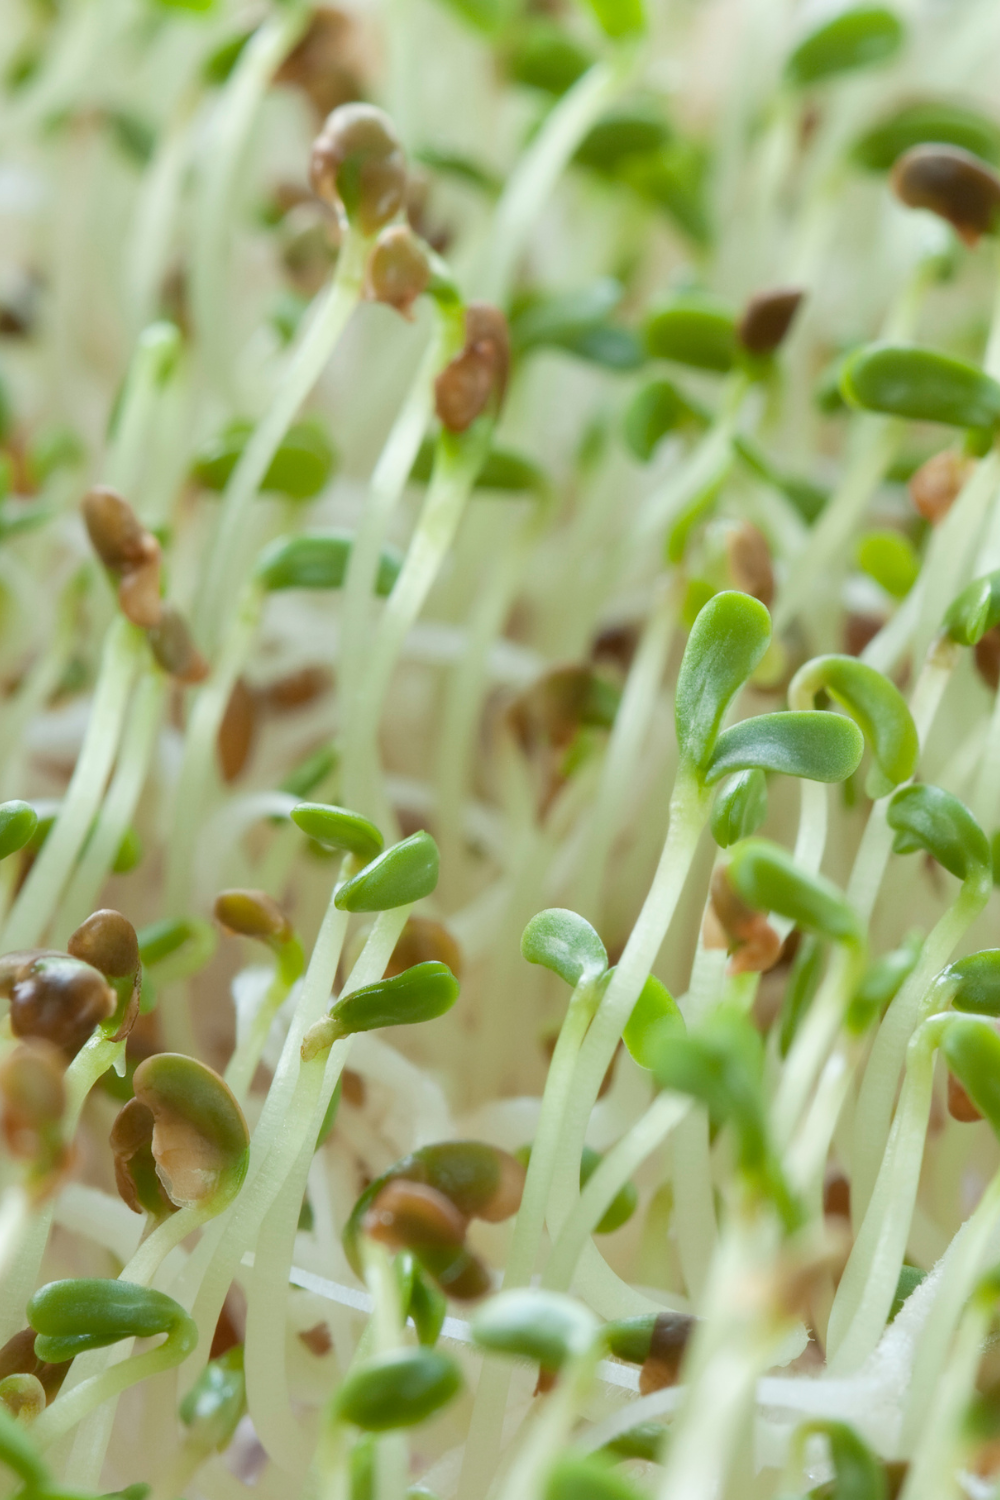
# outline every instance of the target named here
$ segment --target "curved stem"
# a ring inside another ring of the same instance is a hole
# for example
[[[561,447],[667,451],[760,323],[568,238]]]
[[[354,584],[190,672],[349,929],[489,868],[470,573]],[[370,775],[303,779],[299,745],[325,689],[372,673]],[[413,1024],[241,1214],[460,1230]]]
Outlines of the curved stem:
[[[249,511],[286,432],[328,362],[360,297],[368,242],[350,228],[345,232],[332,283],[316,300],[267,411],[254,430],[223,492],[219,519],[200,582],[195,615],[195,632],[209,650],[213,649],[245,571]]]
[[[5,951],[33,946],[42,938],[102,799],[105,784],[118,747],[133,680],[146,647],[143,633],[121,616],[115,616],[107,636],[85,737],[59,814],[6,921],[0,941]]]

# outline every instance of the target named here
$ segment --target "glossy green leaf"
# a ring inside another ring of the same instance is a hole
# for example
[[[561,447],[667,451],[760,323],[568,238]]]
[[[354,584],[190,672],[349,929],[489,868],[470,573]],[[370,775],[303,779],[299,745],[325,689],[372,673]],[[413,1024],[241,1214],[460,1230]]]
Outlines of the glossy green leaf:
[[[603,943],[590,923],[576,913],[567,909],[555,908],[542,911],[530,920],[522,934],[521,953],[528,962],[546,967],[558,975],[574,989],[582,980],[595,981],[607,968],[607,954]]]
[[[811,659],[798,671],[789,686],[789,703],[797,707],[812,703],[820,691],[825,692],[855,720],[873,750],[875,765],[869,777],[868,790],[870,795],[881,796],[913,775],[919,752],[917,731],[905,700],[893,683],[874,668],[852,656],[833,654]]]
[[[864,738],[852,720],[839,715],[820,711],[806,710],[767,714],[744,720],[719,734],[705,772],[705,783],[712,784],[730,773],[754,768],[825,782],[840,782],[853,774],[863,756]]]
[[[591,66],[593,57],[568,31],[547,20],[537,19],[528,24],[517,38],[508,62],[510,75],[514,81],[558,97],[565,93]]]
[[[856,551],[858,568],[870,577],[893,598],[898,600],[904,598],[912,587],[920,573],[920,558],[910,540],[899,531],[886,529],[867,532],[859,540]]]
[[[588,0],[589,6],[606,35],[613,39],[618,39],[643,32],[646,26],[646,20],[643,0]]]
[[[595,1455],[581,1456],[568,1453],[557,1459],[549,1474],[543,1493],[544,1500],[643,1500],[644,1492],[618,1471],[612,1468],[607,1460]]]
[[[901,47],[905,34],[903,25],[896,12],[880,4],[853,5],[815,29],[799,43],[786,62],[785,76],[793,84],[802,87],[844,72],[880,64],[889,60]]]
[[[989,1122],[996,1135],[1000,1136],[1000,1039],[989,1022],[957,1017],[946,1028],[939,1048],[950,1071],[959,1081],[979,1111]]]
[[[336,589],[342,586],[346,574],[353,539],[350,534],[333,531],[315,531],[277,539],[262,551],[256,566],[255,576],[264,588],[275,591],[291,588],[322,589]],[[380,597],[386,597],[391,591],[401,568],[401,558],[393,551],[382,549],[374,589]]]
[[[962,106],[943,101],[912,104],[892,113],[862,135],[851,149],[852,160],[865,169],[876,172],[888,171],[899,157],[915,146],[930,143],[950,144],[967,150],[993,165],[1000,164],[1000,126],[987,116]]]
[[[650,357],[669,360],[697,368],[722,373],[728,372],[736,362],[738,347],[735,316],[727,306],[706,295],[688,294],[674,300],[651,314],[645,325],[646,348]]]
[[[651,974],[647,979],[623,1031],[623,1041],[632,1058],[642,1067],[649,1069],[653,1068],[654,1056],[667,1027],[671,1027],[680,1034],[685,1030],[684,1020],[674,998],[663,984]]]
[[[711,759],[723,719],[736,694],[762,660],[770,640],[770,618],[765,605],[745,594],[726,590],[714,596],[700,611],[691,630],[680,667],[675,698],[675,723],[678,744],[683,755],[702,773]]]
[[[341,887],[334,898],[337,909],[352,912],[382,911],[416,902],[432,894],[437,884],[439,872],[439,854],[437,844],[428,832],[421,830],[405,840],[387,849],[351,880]]]
[[[726,848],[756,832],[766,818],[768,806],[767,784],[762,770],[753,768],[737,773],[720,791],[713,806],[710,822],[712,836],[721,848]]]
[[[628,162],[659,149],[671,139],[671,130],[659,108],[653,103],[640,102],[622,105],[610,110],[593,125],[578,148],[574,161],[606,176],[617,176]]]
[[[564,1294],[536,1289],[524,1288],[499,1292],[476,1311],[471,1324],[472,1341],[482,1349],[539,1362],[546,1369],[557,1370],[570,1359],[582,1356],[589,1350],[599,1332],[599,1324],[593,1313],[579,1301]]]
[[[326,848],[349,852],[366,864],[376,857],[384,848],[384,839],[376,826],[360,814],[332,805],[316,803],[302,803],[291,810],[291,819],[305,834]]]
[[[668,380],[660,379],[648,383],[637,392],[626,410],[623,427],[626,442],[633,455],[644,463],[650,460],[663,437],[692,421],[695,416],[692,407],[676,385]]]
[[[601,1335],[608,1352],[616,1357],[637,1365],[643,1364],[650,1354],[653,1335],[657,1314],[648,1313],[606,1323],[601,1330]]]
[[[956,1010],[1000,1018],[1000,949],[988,949],[972,954],[953,964],[946,970],[944,978],[956,986],[950,1003]]]
[[[841,389],[846,400],[853,406],[915,420],[932,421],[963,428],[992,429],[1000,420],[1000,384],[974,365],[930,349],[909,345],[866,345],[847,358],[841,370]]]
[[[977,644],[984,634],[1000,622],[1000,569],[974,580],[962,590],[947,610],[942,626],[952,640],[961,645],[970,646]]]
[[[359,988],[341,999],[331,1008],[329,1015],[340,1036],[392,1026],[420,1023],[443,1015],[454,1005],[459,993],[459,984],[446,964],[438,961],[429,961],[412,966],[399,974]]]
[[[614,1232],[631,1218],[638,1204],[638,1194],[632,1182],[626,1182],[618,1192],[595,1227],[594,1232],[602,1235]],[[579,1179],[581,1191],[602,1160],[602,1154],[585,1145],[582,1153]]]
[[[351,1423],[365,1430],[378,1432],[413,1426],[426,1420],[447,1405],[463,1387],[458,1364],[440,1350],[419,1346],[393,1350],[372,1357],[352,1370],[337,1389],[333,1401],[333,1412],[338,1420]]]
[[[0,860],[24,848],[35,832],[39,820],[34,808],[24,801],[12,800],[0,805]]]
[[[246,1388],[244,1370],[244,1353],[242,1345],[235,1345],[218,1358],[210,1361],[182,1401],[179,1410],[180,1419],[203,1450],[222,1451],[229,1443],[246,1409]]]
[[[191,1352],[197,1341],[197,1329],[177,1301],[154,1289],[119,1280],[87,1278],[56,1281],[46,1284],[33,1294],[26,1307],[29,1324],[36,1332],[35,1348],[38,1359],[57,1364],[88,1350],[105,1347],[131,1337],[152,1337],[165,1332],[174,1338],[181,1357]]]
[[[860,944],[863,934],[862,922],[837,887],[824,877],[804,871],[796,864],[791,854],[780,846],[767,840],[755,838],[737,846],[727,867],[728,878],[736,894],[751,908],[764,912],[770,911],[790,919],[805,930],[842,943]]]
[[[314,420],[297,423],[290,427],[273,458],[261,484],[262,492],[274,491],[294,500],[313,499],[326,486],[336,466],[336,453],[322,427]],[[216,491],[224,489],[254,430],[252,423],[241,422],[230,425],[222,434],[200,450],[193,467],[193,477],[204,487]]]
[[[823,1419],[816,1419],[802,1425],[796,1435],[822,1434],[827,1439],[835,1477],[829,1491],[829,1500],[889,1500],[884,1471],[879,1461],[853,1428],[842,1422]]]
[[[961,880],[991,878],[992,870],[991,852],[985,835],[972,815],[961,801],[940,787],[927,784],[916,784],[900,788],[893,796],[887,810],[887,820],[895,835],[893,848],[896,853],[909,853],[920,849],[930,854],[947,870]]]

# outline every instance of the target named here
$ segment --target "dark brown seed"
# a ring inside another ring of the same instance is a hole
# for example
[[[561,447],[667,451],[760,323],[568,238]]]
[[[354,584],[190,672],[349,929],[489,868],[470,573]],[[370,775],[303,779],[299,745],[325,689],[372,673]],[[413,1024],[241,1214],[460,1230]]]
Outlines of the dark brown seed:
[[[464,348],[441,373],[435,383],[435,403],[438,416],[448,431],[463,433],[488,406],[499,409],[505,392],[509,366],[509,339],[506,319],[499,309],[483,303],[472,303],[466,308]]]
[[[220,924],[233,933],[266,941],[270,940],[287,941],[292,935],[291,924],[279,905],[263,890],[231,889],[220,893],[214,904],[214,915]]]
[[[949,1071],[948,1078],[948,1112],[956,1120],[963,1123],[973,1123],[981,1120],[983,1116],[974,1103],[961,1083]]]
[[[70,1057],[74,1056],[87,1041],[97,1025],[115,1013],[116,997],[101,973],[68,955],[36,959],[14,986],[11,997],[10,1022],[13,1033],[19,1037],[40,1037],[50,1042]]]
[[[83,516],[92,545],[105,566],[117,572],[141,565],[149,560],[149,541],[155,541],[142,526],[128,502],[117,491],[105,486],[96,486],[89,491],[82,501]]]
[[[914,147],[898,159],[891,173],[892,187],[902,202],[911,207],[928,209],[951,223],[966,244],[975,245],[981,236],[994,231],[1000,218],[1000,175],[979,158],[959,147],[929,144]]]
[[[44,956],[57,956],[57,950],[32,949],[12,951],[0,958],[0,995],[9,999],[13,991],[14,984],[22,977],[33,962]]]
[[[329,115],[313,145],[310,163],[310,182],[318,197],[358,224],[364,235],[373,235],[399,213],[405,199],[407,170],[405,155],[390,120],[381,110],[364,103],[349,103],[338,107]]]
[[[316,1357],[323,1357],[330,1352],[333,1346],[331,1334],[328,1326],[325,1322],[320,1322],[309,1329],[300,1331],[298,1337],[308,1350]]]
[[[311,703],[329,691],[334,680],[327,669],[319,667],[305,667],[273,682],[258,693],[259,701],[269,709],[281,712],[295,709]]]
[[[461,979],[463,964],[461,950],[456,940],[442,923],[426,918],[411,916],[407,921],[393,951],[383,977],[394,977],[417,964],[429,961],[438,961],[447,964],[457,979]]]
[[[996,692],[1000,684],[1000,627],[993,627],[984,634],[974,647],[974,659],[976,670],[983,681],[991,691]]]
[[[163,604],[159,623],[146,632],[154,658],[162,669],[182,683],[189,685],[200,683],[207,677],[209,670],[208,664],[195,645],[188,626],[182,614],[171,604]]]
[[[426,248],[408,225],[392,225],[381,232],[368,260],[366,279],[366,295],[368,299],[392,306],[404,316],[412,320],[412,307],[426,289],[431,279],[431,267]]]
[[[359,98],[363,91],[361,81],[362,61],[359,28],[355,19],[341,10],[320,5],[313,12],[305,34],[275,74],[275,82],[299,88],[306,94],[320,116],[324,117],[337,107]]]
[[[517,1212],[520,1206],[526,1175],[525,1168],[508,1152],[495,1148],[494,1152],[499,1170],[499,1176],[492,1195],[488,1202],[477,1209],[476,1216],[490,1222],[502,1222]]]
[[[87,918],[70,937],[67,947],[71,955],[98,970],[108,978],[122,978],[136,973],[140,965],[139,947],[135,929],[125,916],[113,909],[101,909]]]
[[[649,1355],[641,1367],[639,1379],[640,1394],[645,1395],[657,1390],[674,1385],[678,1382],[682,1360],[697,1320],[692,1316],[671,1311],[666,1311],[657,1315],[653,1328]]]
[[[762,532],[750,522],[742,522],[727,533],[726,544],[730,571],[735,588],[757,599],[767,607],[771,605],[774,594],[774,576],[769,546]]]
[[[737,329],[737,335],[744,348],[753,355],[763,356],[773,353],[780,345],[786,336],[804,295],[803,289],[784,288],[757,293],[747,303]]]
[[[463,1245],[468,1221],[444,1194],[431,1187],[401,1178],[396,1178],[387,1183],[370,1205],[362,1221],[362,1229],[368,1236],[395,1250],[409,1249],[417,1252],[442,1248],[455,1249]]]
[[[908,486],[912,502],[918,513],[933,525],[939,523],[948,512],[975,468],[975,460],[947,448],[927,459],[911,476]]]
[[[0,1381],[15,1373],[33,1375],[41,1384],[49,1402],[55,1398],[70,1367],[71,1360],[55,1364],[39,1360],[34,1351],[36,1332],[33,1328],[26,1328],[12,1336],[0,1349]]]
[[[140,565],[127,568],[122,574],[118,587],[118,600],[123,613],[130,622],[142,628],[150,628],[159,624],[163,607],[161,596],[161,558],[159,544],[152,538],[156,552]]]
[[[237,678],[218,731],[217,746],[220,770],[224,780],[228,784],[235,780],[246,765],[256,736],[257,720],[257,706],[255,697],[243,678]]]
[[[824,1215],[850,1220],[850,1185],[848,1179],[841,1173],[835,1170],[830,1170],[825,1178],[823,1192],[823,1209]]]
[[[448,1297],[460,1301],[475,1301],[492,1291],[492,1280],[488,1269],[480,1259],[463,1246],[454,1254],[450,1252],[431,1252],[421,1261]],[[442,1263],[445,1255],[452,1257],[446,1263]]]

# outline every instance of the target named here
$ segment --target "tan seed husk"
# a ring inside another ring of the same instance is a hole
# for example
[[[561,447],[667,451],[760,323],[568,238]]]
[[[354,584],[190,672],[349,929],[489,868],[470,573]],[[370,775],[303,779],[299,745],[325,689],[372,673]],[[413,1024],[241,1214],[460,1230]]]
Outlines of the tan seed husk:
[[[93,967],[109,978],[122,978],[136,973],[140,964],[138,939],[134,927],[123,914],[113,909],[100,909],[89,916],[71,935],[67,947],[70,954]]]
[[[470,303],[466,310],[464,347],[435,380],[435,404],[438,417],[448,431],[462,433],[490,406],[499,410],[505,392],[509,367],[509,337],[505,316],[496,308],[484,303]]]

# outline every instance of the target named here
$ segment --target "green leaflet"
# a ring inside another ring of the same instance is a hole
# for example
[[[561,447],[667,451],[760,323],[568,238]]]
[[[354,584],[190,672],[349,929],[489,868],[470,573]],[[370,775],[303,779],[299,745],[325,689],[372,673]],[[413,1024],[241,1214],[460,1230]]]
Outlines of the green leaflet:
[[[337,459],[335,450],[322,427],[314,419],[293,424],[285,435],[261,483],[262,492],[274,491],[294,500],[313,499],[325,487],[335,470]],[[222,434],[200,450],[193,467],[193,477],[205,488],[218,491],[224,489],[253,432],[253,423],[239,422],[230,425]]]
[[[760,715],[741,722],[719,734],[705,772],[705,782],[710,785],[731,772],[756,768],[824,782],[843,781],[852,774],[860,762],[864,747],[863,737],[852,721],[836,714],[807,710]]]
[[[646,981],[623,1031],[623,1041],[632,1058],[641,1066],[648,1069],[653,1067],[660,1040],[669,1026],[679,1033],[685,1032],[685,1023],[674,998],[660,981],[651,975]]]
[[[841,1422],[818,1419],[806,1423],[797,1429],[796,1437],[801,1440],[813,1434],[822,1434],[827,1438],[835,1474],[832,1486],[822,1488],[830,1500],[887,1500],[888,1493],[884,1471],[878,1460],[868,1447],[851,1427]]]
[[[0,804],[0,860],[22,849],[29,841],[37,828],[39,820],[36,811],[27,803],[17,799]]]
[[[952,995],[951,1004],[955,1010],[995,1017],[1000,1016],[1000,949],[988,949],[972,954],[950,966],[943,977],[946,982],[954,982],[956,987]]]
[[[343,997],[330,1009],[329,1016],[340,1036],[387,1027],[422,1022],[442,1016],[454,1005],[459,993],[459,984],[446,964],[438,961],[427,961],[413,966],[401,973],[360,988]]]
[[[458,1365],[451,1357],[436,1349],[420,1346],[394,1350],[372,1357],[352,1370],[336,1391],[332,1407],[336,1417],[368,1431],[378,1432],[413,1426],[432,1416],[456,1396],[462,1387],[462,1378]]]
[[[802,870],[786,850],[768,840],[753,838],[736,847],[727,869],[728,878],[737,895],[748,905],[757,910],[770,911],[791,919],[800,927],[840,943],[861,944],[863,930],[861,921],[836,886],[822,876],[809,874]]]
[[[971,363],[914,345],[866,345],[848,357],[842,368],[840,386],[845,399],[853,406],[915,420],[930,421],[971,429],[992,429],[1000,420],[1000,384]]]
[[[902,23],[894,11],[882,5],[862,4],[850,7],[812,32],[799,43],[786,62],[785,75],[789,82],[798,86],[809,85],[843,72],[887,62],[901,47],[905,33]]]
[[[349,852],[366,864],[376,857],[384,848],[384,839],[376,826],[360,814],[330,804],[302,803],[291,810],[291,820],[307,835],[325,848]]]
[[[338,909],[353,912],[381,911],[415,902],[431,894],[436,888],[439,870],[439,857],[437,845],[431,835],[422,830],[405,840],[387,849],[370,863],[357,875],[340,888],[335,897],[335,904]]]
[[[815,658],[799,669],[789,686],[789,703],[796,707],[811,705],[817,693],[824,690],[856,721],[874,753],[875,764],[868,778],[868,791],[871,796],[885,796],[893,787],[913,776],[919,751],[917,732],[907,704],[894,684],[874,668],[854,657],[833,654]]]
[[[1000,1039],[989,1022],[970,1018],[955,1018],[945,1030],[940,1047],[948,1067],[965,1089],[981,1114],[988,1120],[995,1134],[1000,1135]]]
[[[471,1327],[473,1341],[482,1348],[495,1352],[537,1361],[546,1369],[557,1370],[569,1359],[585,1354],[598,1334],[599,1325],[593,1313],[577,1300],[561,1293],[524,1288],[502,1292],[491,1298],[475,1313]]]
[[[723,719],[734,697],[763,658],[770,640],[770,618],[765,607],[751,596],[733,591],[716,594],[699,612],[691,631],[680,668],[675,697],[675,724],[679,748],[700,774],[705,772],[712,755]]]
[[[986,632],[1000,622],[1000,570],[974,580],[962,590],[949,607],[943,620],[942,627],[952,640],[961,645],[974,646]]]
[[[718,373],[727,373],[736,362],[738,346],[735,316],[727,306],[706,295],[688,294],[672,301],[651,314],[645,325],[645,341],[649,357],[669,360]]]
[[[954,796],[941,788],[926,783],[902,787],[894,794],[887,811],[887,821],[896,834],[893,846],[895,853],[909,853],[921,848],[933,856],[944,868],[961,880],[992,878],[991,851],[985,835],[967,808]]]
[[[889,171],[899,156],[916,146],[927,143],[950,144],[967,150],[994,165],[1000,164],[1000,127],[988,117],[965,107],[944,101],[912,104],[892,113],[859,137],[850,151],[852,160],[864,169],[875,172]]]
[[[175,1300],[157,1290],[118,1280],[86,1278],[50,1282],[34,1293],[27,1305],[28,1322],[38,1335],[35,1346],[38,1359],[59,1363],[87,1350],[105,1347],[130,1337],[152,1337],[165,1332],[176,1337],[180,1358],[193,1350],[198,1335],[193,1322]]]
[[[768,805],[766,778],[760,769],[754,768],[736,773],[720,792],[713,806],[710,821],[712,836],[721,848],[726,848],[756,832],[766,817]]]
[[[322,589],[336,589],[342,586],[348,566],[353,539],[350,534],[333,531],[314,531],[277,539],[262,551],[255,568],[255,577],[266,590],[275,591],[291,588]],[[385,598],[391,591],[401,568],[401,558],[391,549],[382,549],[375,584],[375,593]]]
[[[576,913],[566,909],[554,908],[538,913],[527,925],[521,938],[521,954],[528,962],[546,967],[558,975],[574,989],[584,978],[594,981],[607,969],[607,955],[603,944],[591,924]]]

